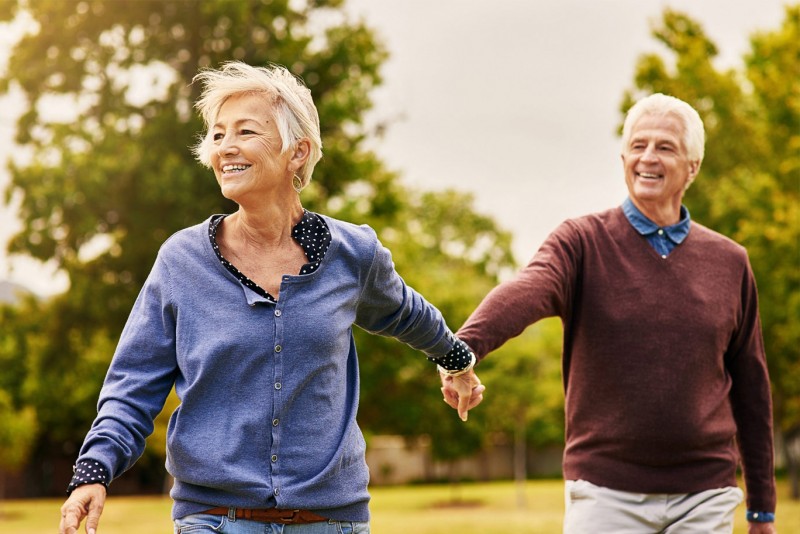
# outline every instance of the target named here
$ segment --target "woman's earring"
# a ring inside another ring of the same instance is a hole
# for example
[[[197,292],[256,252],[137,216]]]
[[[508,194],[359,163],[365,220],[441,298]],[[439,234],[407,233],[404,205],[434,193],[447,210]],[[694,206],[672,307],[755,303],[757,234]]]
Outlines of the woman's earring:
[[[292,180],[292,185],[294,189],[298,194],[303,190],[302,181],[300,178],[297,174],[294,174]]]

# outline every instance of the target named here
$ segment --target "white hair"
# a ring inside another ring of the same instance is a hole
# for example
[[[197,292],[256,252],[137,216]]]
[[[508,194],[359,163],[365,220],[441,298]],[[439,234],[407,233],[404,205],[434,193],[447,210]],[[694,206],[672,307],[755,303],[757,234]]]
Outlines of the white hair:
[[[623,154],[627,154],[629,150],[630,140],[634,126],[645,115],[672,115],[679,120],[683,128],[683,134],[682,141],[689,160],[700,165],[704,157],[705,134],[703,122],[696,110],[689,104],[677,98],[659,93],[655,93],[639,100],[628,110],[623,126],[622,139],[622,148]]]
[[[244,94],[264,94],[273,106],[273,114],[282,143],[281,151],[285,152],[294,148],[296,142],[303,138],[309,139],[310,143],[309,157],[298,173],[303,188],[310,182],[313,170],[322,155],[322,145],[318,113],[309,90],[301,81],[282,66],[255,67],[239,61],[225,62],[219,70],[205,69],[195,76],[193,81],[201,81],[204,86],[200,97],[195,104],[203,119],[207,132],[192,149],[196,157],[203,165],[210,167],[213,148],[213,134],[212,127],[223,104],[231,97]]]

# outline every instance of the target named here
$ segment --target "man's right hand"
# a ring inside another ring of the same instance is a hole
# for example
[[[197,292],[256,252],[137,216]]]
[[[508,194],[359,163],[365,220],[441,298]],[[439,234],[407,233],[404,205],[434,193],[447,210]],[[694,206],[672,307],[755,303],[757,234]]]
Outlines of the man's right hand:
[[[59,534],[76,534],[83,519],[86,518],[86,534],[95,534],[106,498],[106,488],[101,484],[87,484],[75,488],[61,509],[61,519],[59,529]]]

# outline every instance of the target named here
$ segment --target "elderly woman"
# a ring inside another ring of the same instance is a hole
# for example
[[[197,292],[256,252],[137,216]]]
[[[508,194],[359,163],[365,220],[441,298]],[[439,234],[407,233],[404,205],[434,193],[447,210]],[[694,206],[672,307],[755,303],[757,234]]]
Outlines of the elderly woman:
[[[222,193],[240,207],[233,215],[215,215],[172,236],[162,247],[124,329],[100,395],[98,414],[82,446],[62,515],[60,533],[75,533],[84,517],[88,533],[96,529],[109,483],[130,467],[142,453],[155,419],[173,385],[181,403],[169,420],[166,467],[175,480],[172,491],[175,532],[257,532],[314,533],[369,532],[369,520],[365,442],[356,421],[359,393],[359,371],[351,327],[395,338],[423,352],[466,392],[458,413],[464,420],[468,409],[479,402],[483,387],[467,372],[475,362],[470,350],[450,332],[439,311],[403,282],[373,230],[304,210],[299,197],[321,155],[319,119],[308,89],[282,67],[258,68],[234,61],[196,76],[205,88],[197,105],[207,125],[207,134],[194,150],[199,160],[214,171]]]

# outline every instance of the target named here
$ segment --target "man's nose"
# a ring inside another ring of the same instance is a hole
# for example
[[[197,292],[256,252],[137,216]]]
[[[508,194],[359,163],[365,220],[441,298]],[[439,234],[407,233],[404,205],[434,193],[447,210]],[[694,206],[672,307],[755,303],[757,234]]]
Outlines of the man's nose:
[[[648,145],[642,154],[641,159],[644,161],[657,161],[657,154],[656,149],[653,145]]]

